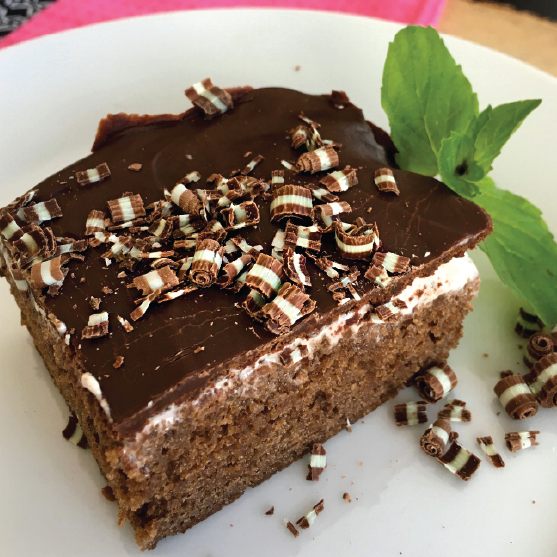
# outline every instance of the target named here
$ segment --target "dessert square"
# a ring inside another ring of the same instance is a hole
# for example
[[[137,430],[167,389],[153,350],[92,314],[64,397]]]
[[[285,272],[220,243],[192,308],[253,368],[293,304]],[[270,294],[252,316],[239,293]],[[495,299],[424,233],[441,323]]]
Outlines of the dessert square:
[[[119,505],[119,520],[132,522],[140,548],[153,549],[162,538],[188,529],[308,452],[391,397],[420,369],[446,358],[461,336],[462,322],[480,285],[476,268],[465,253],[491,232],[491,219],[480,207],[458,196],[437,180],[396,169],[388,135],[364,119],[363,112],[338,92],[320,97],[282,88],[220,89],[207,80],[185,91],[195,107],[178,116],[111,115],[101,121],[91,155],[58,172],[0,211],[1,264],[25,323],[53,379],[77,419]]]

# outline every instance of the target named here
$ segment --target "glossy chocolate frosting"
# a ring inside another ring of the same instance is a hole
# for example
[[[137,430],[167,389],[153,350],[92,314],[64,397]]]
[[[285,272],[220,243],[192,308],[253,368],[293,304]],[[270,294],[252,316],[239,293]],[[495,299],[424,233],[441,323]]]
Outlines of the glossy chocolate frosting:
[[[83,238],[88,213],[94,209],[107,211],[107,201],[129,192],[142,195],[145,205],[163,198],[163,188],[171,189],[187,172],[200,171],[202,178],[195,187],[212,188],[204,182],[214,172],[228,177],[233,170],[242,169],[258,153],[265,158],[251,174],[270,181],[271,171],[283,169],[282,158],[293,163],[304,150],[293,151],[288,131],[302,123],[297,117],[301,112],[321,125],[321,136],[341,144],[339,170],[348,165],[357,169],[359,184],[338,196],[352,206],[352,213],[343,215],[343,221],[353,223],[358,216],[377,224],[383,245],[380,251],[389,251],[412,258],[412,274],[418,270],[430,272],[448,255],[474,246],[490,230],[490,219],[482,209],[457,195],[435,179],[394,170],[401,196],[379,192],[373,181],[375,170],[385,166],[383,150],[379,148],[361,110],[350,104],[339,110],[326,97],[308,95],[284,88],[255,89],[252,100],[236,104],[230,112],[208,121],[198,109],[191,110],[177,120],[134,127],[114,133],[93,153],[39,184],[38,202],[56,197],[64,216],[50,222],[56,236]],[[115,316],[129,317],[139,293],[125,287],[137,276],[152,270],[145,262],[123,279],[116,276],[121,270],[116,262],[107,267],[100,255],[108,248],[104,245],[87,251],[84,264],[73,260],[59,296],[45,296],[46,309],[76,332],[70,339],[86,370],[97,377],[117,428],[140,427],[149,413],[162,408],[176,397],[195,394],[215,378],[214,368],[225,375],[229,362],[277,338],[233,304],[246,298],[248,288],[235,295],[214,286],[162,304],[153,304],[143,318],[133,323],[134,331],[126,333]],[[307,291],[318,305],[309,322],[315,327],[325,315],[339,310],[326,286],[332,281],[308,260],[308,268],[313,284]],[[269,221],[269,202],[258,198],[261,220],[257,227],[238,231],[251,245],[263,244],[265,253],[270,253],[270,244],[278,225]],[[103,299],[100,310],[110,312],[110,335],[99,339],[80,339],[80,333],[93,311],[88,301],[92,297]],[[74,174],[107,162],[112,176],[99,183],[78,187]],[[285,170],[285,182],[295,184],[318,183],[325,173],[295,175]],[[369,263],[357,263],[362,271],[356,290],[362,295],[380,289],[362,277]],[[352,265],[340,259],[331,233],[323,236],[323,253],[335,254],[335,260]],[[307,317],[295,329],[310,335]],[[112,366],[117,356],[124,356],[124,364],[116,370]],[[133,162],[143,165],[139,173],[127,169]],[[114,293],[105,294],[102,287],[109,287]]]

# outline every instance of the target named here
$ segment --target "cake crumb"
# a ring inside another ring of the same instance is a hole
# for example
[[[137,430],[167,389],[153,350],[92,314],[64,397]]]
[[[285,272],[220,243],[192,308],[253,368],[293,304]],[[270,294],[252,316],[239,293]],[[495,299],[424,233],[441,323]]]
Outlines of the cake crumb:
[[[200,352],[205,350],[205,347],[204,346],[200,346],[198,347],[194,350],[195,355],[196,354]]]
[[[537,502],[534,500],[533,499],[532,504],[535,504]]]
[[[274,511],[275,509],[273,505],[269,510],[265,512],[266,513],[264,514],[269,516],[274,514]]]
[[[485,358],[487,358],[489,356],[488,353],[484,353],[481,355]]]
[[[348,492],[345,492],[343,495],[343,499],[349,503],[351,503],[351,498]]]
[[[297,72],[301,70],[301,66],[300,65],[296,65],[295,67],[295,71]]]
[[[364,464],[363,463],[363,462],[359,462],[359,464],[362,468]]]
[[[107,501],[112,502],[116,501],[116,498],[111,487],[109,486],[105,486],[105,487],[101,489],[101,492]]]
[[[122,366],[124,362],[124,357],[120,356],[117,356],[114,363],[113,362],[113,367],[116,369]]]
[[[128,165],[128,169],[130,170],[138,172],[139,171],[142,169],[142,164],[136,163]]]

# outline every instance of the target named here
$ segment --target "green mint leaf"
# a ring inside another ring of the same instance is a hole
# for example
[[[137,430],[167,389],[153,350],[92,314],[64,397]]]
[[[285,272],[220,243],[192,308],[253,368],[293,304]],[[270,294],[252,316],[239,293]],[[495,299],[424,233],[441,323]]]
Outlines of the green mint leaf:
[[[481,167],[488,173],[491,168],[492,162],[500,153],[502,148],[511,136],[520,126],[526,117],[536,108],[541,104],[541,100],[527,100],[504,104],[498,106],[490,111],[489,116],[486,121],[476,135],[475,141],[476,155],[476,160]]]
[[[433,177],[438,172],[437,155],[444,139],[449,137],[451,132],[465,133],[478,114],[478,102],[469,82],[455,62],[436,31],[430,27],[410,26],[398,32],[389,48],[382,79],[382,105],[389,119],[392,138],[398,150],[397,162],[402,168]]]
[[[542,321],[549,326],[557,325],[557,246],[551,233],[541,215],[541,211],[524,198],[504,190],[498,189],[491,178],[487,177],[480,182],[481,193],[472,199],[490,214],[493,220],[494,230],[479,247],[487,254],[496,272],[503,283],[519,298],[528,301]]]
[[[479,132],[485,125],[489,119],[492,111],[492,106],[488,104],[488,107],[483,111],[474,119],[472,121],[467,131],[467,134],[472,140],[475,143],[477,137]]]
[[[468,198],[472,198],[480,192],[480,188],[474,183],[484,178],[485,174],[483,170],[474,160],[475,151],[474,142],[469,136],[460,133],[452,132],[450,136],[442,141],[441,148],[438,153],[438,164],[439,172],[444,183],[452,189],[458,194]]]

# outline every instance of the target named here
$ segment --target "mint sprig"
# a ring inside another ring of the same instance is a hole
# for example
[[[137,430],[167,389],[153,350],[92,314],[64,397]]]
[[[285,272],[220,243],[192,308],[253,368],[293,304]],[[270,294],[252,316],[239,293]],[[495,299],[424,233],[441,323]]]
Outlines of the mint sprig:
[[[400,31],[389,46],[383,74],[382,105],[389,119],[392,138],[399,152],[396,159],[400,168],[431,176],[440,174],[444,183],[460,195],[477,203],[491,215],[495,230],[480,247],[488,256],[500,279],[519,297],[529,302],[542,320],[549,326],[557,325],[557,245],[538,209],[522,197],[497,188],[488,174],[501,149],[530,113],[539,106],[542,100],[527,100],[503,104],[494,108],[490,105],[480,113],[477,98],[469,82],[434,29],[411,26]]]

